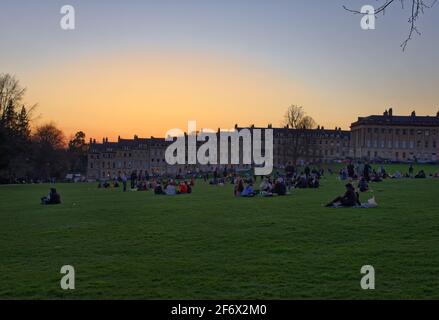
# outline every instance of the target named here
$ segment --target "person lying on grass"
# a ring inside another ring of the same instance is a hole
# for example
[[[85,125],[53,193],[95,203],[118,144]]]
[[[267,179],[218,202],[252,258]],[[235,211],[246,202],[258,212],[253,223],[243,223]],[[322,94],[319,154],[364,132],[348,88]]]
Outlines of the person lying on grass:
[[[51,205],[60,204],[61,202],[61,198],[59,194],[57,192],[55,188],[51,188],[50,191],[49,195],[46,197],[42,197],[41,200],[41,204],[46,205]]]

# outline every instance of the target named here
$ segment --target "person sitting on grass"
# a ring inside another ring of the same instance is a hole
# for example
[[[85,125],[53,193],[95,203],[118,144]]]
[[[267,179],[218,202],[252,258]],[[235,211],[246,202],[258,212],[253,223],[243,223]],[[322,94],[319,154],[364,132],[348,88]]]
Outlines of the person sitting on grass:
[[[300,176],[297,180],[296,185],[295,183],[295,188],[297,188],[304,189],[308,187],[308,180],[306,176],[304,175]]]
[[[166,195],[171,196],[173,196],[177,194],[177,190],[175,185],[173,181],[170,181],[167,185],[165,189],[165,191]]]
[[[163,195],[167,194],[163,191],[162,185],[160,183],[156,183],[155,187],[154,188],[154,193],[157,195]]]
[[[187,193],[190,194],[192,193],[192,182],[186,182]]]
[[[61,202],[61,198],[59,194],[57,192],[55,188],[51,188],[50,191],[49,195],[46,197],[42,197],[41,200],[41,204],[46,205],[51,205],[60,204]]]
[[[254,197],[256,194],[253,188],[253,187],[252,183],[249,183],[244,189],[241,193],[241,197]]]
[[[187,184],[185,182],[181,182],[179,185],[178,190],[178,194],[184,194],[188,193],[188,191]]]
[[[340,207],[353,207],[357,205],[361,205],[358,194],[356,193],[354,188],[352,184],[350,183],[349,183],[345,185],[346,189],[346,191],[344,195],[336,198],[325,206],[327,207],[331,207],[335,208]]]
[[[392,176],[389,177],[393,179],[398,179],[402,178],[402,175],[400,171],[396,171]]]
[[[259,188],[261,192],[268,192],[268,193],[272,191],[272,185],[267,177],[265,177],[261,183]]]
[[[318,176],[314,175],[308,180],[308,187],[311,188],[319,188],[320,184]]]
[[[424,170],[421,170],[417,173],[419,174],[416,174],[415,178],[418,179],[424,179],[426,178],[426,174],[425,174]]]
[[[139,180],[137,187],[137,191],[148,191],[148,187],[146,182],[140,182]]]
[[[283,196],[286,195],[286,191],[287,191],[286,185],[283,179],[282,178],[278,178],[276,182],[273,189],[273,193],[279,196]]]
[[[369,189],[368,183],[364,177],[361,177],[361,178],[358,184],[358,188],[360,192],[367,192]]]
[[[380,174],[375,172],[372,176],[371,182],[382,182],[383,180]]]

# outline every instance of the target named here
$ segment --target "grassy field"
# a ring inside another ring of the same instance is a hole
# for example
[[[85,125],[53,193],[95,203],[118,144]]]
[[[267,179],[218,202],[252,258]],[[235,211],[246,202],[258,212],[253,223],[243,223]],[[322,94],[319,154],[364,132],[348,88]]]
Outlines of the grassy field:
[[[198,183],[193,194],[174,197],[155,196],[150,192],[126,192],[97,189],[95,184],[60,184],[56,186],[63,199],[63,205],[45,208],[39,204],[39,198],[48,192],[49,185],[0,186],[0,299],[7,299],[80,299],[89,298],[130,299],[308,299],[313,298],[336,299],[406,298],[425,299],[439,298],[439,179],[386,181],[372,186],[373,192],[361,196],[363,201],[375,194],[380,207],[376,209],[328,209],[320,206],[344,191],[343,184],[333,176],[326,177],[319,190],[295,190],[287,197],[245,199],[232,197],[232,185],[221,187]],[[67,264],[74,265],[76,273],[76,290],[67,292],[60,289],[60,267]],[[365,291],[360,288],[360,267],[367,264],[374,265],[376,272],[376,291]],[[428,167],[427,172],[439,171],[435,168]]]

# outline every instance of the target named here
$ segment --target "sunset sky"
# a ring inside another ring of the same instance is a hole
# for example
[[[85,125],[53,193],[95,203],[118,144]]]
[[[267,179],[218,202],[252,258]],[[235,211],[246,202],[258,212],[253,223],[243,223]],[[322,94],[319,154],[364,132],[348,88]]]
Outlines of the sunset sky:
[[[102,1],[94,0],[45,1],[27,0],[1,0],[0,15],[0,73],[13,73],[27,89],[26,103],[39,103],[35,113],[37,123],[53,121],[69,135],[79,130],[96,139],[139,136],[163,136],[171,128],[186,129],[188,120],[196,120],[199,128],[232,128],[236,122],[241,125],[280,125],[287,107],[292,104],[301,105],[320,124],[328,128],[339,126],[346,129],[358,116],[381,113],[391,105],[397,114],[408,114],[416,108],[418,114],[437,114],[439,106],[439,4],[426,12],[418,23],[422,34],[409,43],[406,53],[401,51],[400,45],[409,32],[408,9],[402,10],[399,2],[376,22],[376,30],[366,32],[360,28],[360,16],[351,14],[342,9],[343,4],[358,9],[365,4],[375,4],[380,2],[361,0],[159,0]],[[76,8],[76,31],[65,31],[60,28],[60,9],[66,3]]]

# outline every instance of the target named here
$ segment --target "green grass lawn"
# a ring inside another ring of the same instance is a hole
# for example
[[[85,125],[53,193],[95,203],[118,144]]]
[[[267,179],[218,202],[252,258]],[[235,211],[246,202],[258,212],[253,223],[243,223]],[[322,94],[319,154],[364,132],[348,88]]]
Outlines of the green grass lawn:
[[[231,185],[220,187],[198,183],[193,194],[173,197],[155,196],[151,193],[96,189],[96,184],[57,184],[63,200],[63,205],[43,207],[39,203],[39,198],[48,192],[49,185],[0,186],[0,299],[53,299],[102,299],[300,299],[320,298],[329,299],[348,298],[361,299],[382,298],[401,299],[406,298],[425,299],[439,298],[439,179],[386,181],[372,186],[373,192],[361,196],[363,201],[375,194],[380,207],[376,209],[328,209],[320,206],[344,191],[343,184],[333,176],[326,177],[319,190],[294,190],[290,196],[273,198],[233,198]],[[76,267],[76,289],[67,292],[60,289],[60,267],[67,264]],[[360,267],[373,264],[376,272],[376,291],[365,291],[360,289]]]

